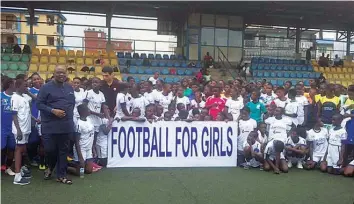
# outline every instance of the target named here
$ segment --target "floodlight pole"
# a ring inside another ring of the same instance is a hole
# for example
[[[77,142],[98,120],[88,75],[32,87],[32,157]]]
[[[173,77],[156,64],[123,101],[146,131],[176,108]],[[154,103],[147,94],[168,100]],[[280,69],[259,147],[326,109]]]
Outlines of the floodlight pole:
[[[108,29],[108,34],[107,38],[108,36],[106,47],[106,51],[108,52],[113,51],[113,45],[111,43],[111,23],[114,10],[115,6],[115,4],[112,4],[112,6],[109,12],[107,12],[106,17],[106,26]]]
[[[351,31],[349,30],[347,30],[347,40],[346,47],[347,45],[346,52],[346,56],[349,57],[350,56],[350,52],[351,38]]]
[[[29,18],[30,34],[29,38],[27,39],[27,43],[31,48],[35,48],[36,44],[34,40],[34,37],[33,32],[34,34],[33,26],[35,19],[34,7],[29,3],[27,3],[27,6],[30,17]]]

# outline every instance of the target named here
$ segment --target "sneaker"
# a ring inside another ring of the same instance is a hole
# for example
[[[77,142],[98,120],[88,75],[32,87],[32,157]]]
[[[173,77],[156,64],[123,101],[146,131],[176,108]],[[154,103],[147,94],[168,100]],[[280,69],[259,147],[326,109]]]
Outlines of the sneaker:
[[[6,165],[1,165],[1,171],[5,171],[7,169]]]
[[[35,160],[33,160],[30,165],[36,167],[40,166],[39,165]]]
[[[299,169],[303,169],[302,161],[301,163],[300,160],[297,164],[297,168]]]
[[[260,171],[261,171],[265,170],[263,168],[263,164],[260,164],[260,168],[259,166]]]
[[[15,174],[12,170],[11,168],[7,168],[5,171],[5,173],[11,176],[15,176]]]
[[[250,163],[248,162],[247,161],[244,165],[244,169],[247,170],[250,168]]]
[[[13,184],[20,185],[25,185],[30,184],[30,181],[27,179],[22,177],[19,181],[14,180]]]
[[[39,170],[45,170],[46,168],[46,166],[44,165],[39,165]]]
[[[289,161],[288,161],[287,165],[288,163],[288,168],[292,168],[292,163],[293,162]]]
[[[32,178],[31,173],[27,168],[28,167],[22,167],[21,170],[21,176],[24,178],[28,179]]]

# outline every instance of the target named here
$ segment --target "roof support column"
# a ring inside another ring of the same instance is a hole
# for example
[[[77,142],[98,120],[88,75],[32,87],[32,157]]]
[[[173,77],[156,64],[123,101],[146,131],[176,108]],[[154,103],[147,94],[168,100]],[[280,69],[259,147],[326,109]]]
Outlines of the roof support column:
[[[297,25],[296,30],[295,46],[295,59],[301,59],[300,46],[301,30],[302,29],[298,26]]]
[[[108,29],[107,43],[106,48],[107,52],[109,52],[113,50],[113,47],[111,43],[111,24],[112,16],[112,12],[108,12],[106,15],[106,26]]]
[[[27,39],[27,43],[31,48],[35,48],[36,47],[35,36],[33,34],[34,32],[33,25],[35,21],[35,14],[33,6],[30,4],[28,4],[28,8],[29,16],[30,16],[29,18],[30,34],[28,38]]]
[[[352,61],[352,57],[353,58],[350,54],[351,38],[351,30],[347,30],[347,34],[346,38],[347,36],[346,51],[346,60],[348,61]]]

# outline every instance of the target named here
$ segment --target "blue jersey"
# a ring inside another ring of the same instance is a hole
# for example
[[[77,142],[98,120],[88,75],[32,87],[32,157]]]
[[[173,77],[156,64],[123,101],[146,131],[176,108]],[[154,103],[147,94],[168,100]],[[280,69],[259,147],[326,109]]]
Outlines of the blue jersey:
[[[35,116],[33,117],[38,118],[39,114],[39,111],[36,104],[36,100],[32,100],[32,116]],[[39,89],[37,89],[33,87],[29,89],[29,92],[32,93],[32,94],[37,96],[38,92],[39,94]]]
[[[347,132],[347,139],[342,143],[346,144],[350,144],[353,145],[354,143],[354,118],[352,118],[348,121],[347,122],[345,128]],[[354,114],[354,110],[353,111],[352,109],[351,114]]]
[[[9,133],[13,132],[12,131],[12,120],[11,101],[11,95],[7,95],[5,92],[1,92],[1,128],[2,134]]]

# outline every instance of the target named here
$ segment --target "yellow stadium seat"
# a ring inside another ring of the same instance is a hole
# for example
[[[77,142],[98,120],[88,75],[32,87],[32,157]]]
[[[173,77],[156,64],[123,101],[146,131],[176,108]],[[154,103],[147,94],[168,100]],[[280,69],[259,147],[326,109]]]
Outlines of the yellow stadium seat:
[[[48,67],[48,72],[54,73],[54,72],[56,65],[54,64],[50,64]]]
[[[100,66],[96,66],[95,69],[95,73],[102,73],[102,67]]]
[[[59,57],[58,63],[61,64],[66,64],[66,57],[60,56],[62,57]]]
[[[46,56],[41,56],[40,59],[40,63],[43,64],[47,64],[48,62],[48,57]]]
[[[85,76],[89,79],[94,77],[94,75],[93,74],[89,74]]]
[[[68,74],[67,76],[70,80],[74,80],[72,79],[76,77],[76,75],[74,74]]]
[[[53,64],[57,64],[57,57],[55,56],[50,56],[49,61],[49,63]]]
[[[79,78],[85,77],[85,74],[82,72],[78,72],[77,75],[77,77],[81,77]]]
[[[41,55],[49,55],[49,50],[44,48],[41,50]]]
[[[331,67],[330,70],[331,73],[336,73],[337,71],[335,67]]]
[[[343,73],[343,68],[339,67],[337,67],[336,70],[337,73]]]
[[[34,55],[39,56],[40,54],[40,50],[38,48],[34,48],[33,50],[32,48],[32,55]]]
[[[75,51],[73,50],[68,50],[68,57],[74,58],[75,56]]]
[[[339,79],[344,79],[344,77],[345,79],[344,74],[339,74]]]
[[[103,61],[103,65],[110,65],[110,60],[107,58],[102,59]]]
[[[326,75],[325,73],[325,77],[331,79],[333,78],[333,75],[331,73],[327,73]]]
[[[84,59],[82,58],[77,58],[76,60],[76,64],[81,65],[85,64],[84,63]]]
[[[116,74],[118,75],[115,75],[118,80],[122,81],[122,78],[120,74]]]
[[[345,79],[350,80],[350,74],[346,73],[345,72],[344,77]]]
[[[100,55],[102,58],[108,58],[109,57],[106,51],[104,50],[103,49]]]
[[[338,74],[333,74],[333,79],[339,79],[339,78]]]
[[[62,49],[60,49],[59,52],[59,56],[61,56],[66,57],[67,53],[66,55],[66,50]]]
[[[350,75],[352,80],[354,80],[354,74],[352,74]]]
[[[56,49],[51,49],[50,52],[50,56],[57,56],[58,53]]]
[[[91,58],[85,58],[85,64],[88,65],[93,65],[93,59]]]
[[[319,72],[325,73],[323,72],[325,72],[324,67],[319,67]]]
[[[93,54],[93,52],[89,50],[86,50],[85,53],[85,57],[90,57],[91,58]]]
[[[342,67],[342,72],[346,74],[347,72],[348,74],[348,70],[345,66],[343,69]]]
[[[47,79],[47,73],[40,72],[38,73],[42,79]]]
[[[92,56],[95,58],[99,58],[100,54],[98,51],[94,51],[93,53],[92,51]]]
[[[316,66],[315,65],[314,70],[315,72],[319,72],[319,68]]]
[[[102,80],[103,80],[103,76],[101,75],[96,75],[96,77],[97,77]]]
[[[118,60],[116,59],[111,59],[111,60],[110,64],[113,65],[111,66],[118,65]]]
[[[39,60],[38,56],[34,56],[32,55],[31,59],[31,63],[38,63],[39,61]]]
[[[346,87],[348,86],[348,82],[346,81],[342,81],[341,85],[342,84],[345,88]]]
[[[30,64],[29,71],[32,72],[37,72],[38,71],[38,67],[37,64]]]
[[[77,50],[76,53],[76,57],[83,57],[83,51],[79,50]]]
[[[47,66],[49,65],[45,64],[40,64],[39,67],[39,72],[47,72],[48,71],[48,67]]]
[[[347,72],[349,73],[353,73],[353,68],[347,68]]]
[[[114,59],[112,58],[117,58],[116,53],[114,51],[110,51],[108,54],[109,58]]]
[[[333,83],[337,84],[341,84],[341,81],[337,80]]]

